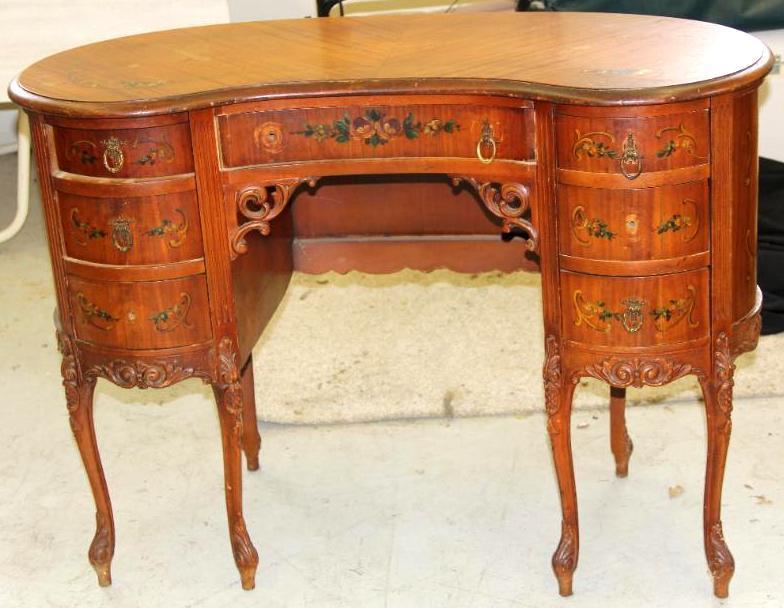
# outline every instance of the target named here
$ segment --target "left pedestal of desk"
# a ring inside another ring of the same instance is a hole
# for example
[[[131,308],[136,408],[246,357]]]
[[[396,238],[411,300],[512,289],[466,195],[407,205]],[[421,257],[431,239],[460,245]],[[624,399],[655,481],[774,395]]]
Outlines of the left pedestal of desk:
[[[99,377],[126,388],[162,388],[192,377],[214,385],[222,432],[230,540],[244,589],[253,588],[258,557],[246,530],[242,512],[240,447],[245,444],[250,468],[258,459],[258,441],[243,441],[243,413],[256,414],[253,399],[252,382],[249,366],[240,361],[232,339],[215,340],[212,330],[200,217],[188,115],[178,114],[129,119],[78,119],[32,114],[31,121],[58,304],[58,341],[63,356],[62,373],[71,424],[96,502],[96,532],[88,553],[101,585],[110,585],[115,534],[111,504],[97,445],[92,416],[93,390]],[[248,424],[248,435],[257,435],[255,424]]]

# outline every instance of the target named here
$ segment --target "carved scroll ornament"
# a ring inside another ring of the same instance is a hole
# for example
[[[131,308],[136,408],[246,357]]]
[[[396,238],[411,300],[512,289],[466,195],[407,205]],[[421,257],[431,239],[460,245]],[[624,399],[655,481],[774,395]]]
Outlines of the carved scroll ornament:
[[[582,376],[589,376],[602,380],[613,386],[621,388],[632,386],[639,388],[643,386],[661,386],[690,374],[704,378],[704,371],[687,363],[680,362],[674,359],[666,357],[609,357],[598,363],[588,365],[574,373],[571,378],[572,382],[576,384]]]
[[[179,381],[193,377],[207,377],[203,372],[198,372],[192,367],[182,365],[176,361],[150,361],[117,359],[104,364],[96,364],[87,369],[85,375],[89,378],[104,378],[123,388],[160,388],[167,387]]]
[[[475,190],[488,210],[503,221],[503,232],[511,233],[516,229],[523,231],[526,248],[530,251],[534,252],[538,250],[538,232],[531,222],[523,217],[529,209],[529,194],[527,186],[517,183],[482,182],[474,178],[462,176],[452,176],[452,184],[457,187],[461,182],[466,182]]]
[[[556,415],[560,408],[561,399],[562,377],[560,347],[558,338],[553,335],[548,335],[545,340],[545,356],[543,370],[544,387],[545,397],[545,405],[548,418],[547,428],[550,435],[555,435],[559,433],[561,429],[556,419]]]
[[[231,248],[233,257],[247,252],[247,242],[245,237],[252,231],[257,231],[264,236],[270,235],[270,222],[284,211],[294,191],[303,183],[307,183],[310,187],[314,187],[319,178],[313,177],[306,178],[291,178],[279,180],[273,183],[247,187],[239,192],[236,199],[237,209],[240,215],[247,220],[235,228],[230,238]]]
[[[733,399],[734,372],[735,366],[732,360],[729,337],[726,332],[720,332],[715,341],[714,356],[714,380],[716,387],[716,394],[718,410],[717,414],[721,419],[718,427],[721,434],[730,435],[732,426],[731,415],[733,408],[732,397]]]
[[[221,393],[223,406],[234,420],[233,432],[241,438],[243,424],[242,413],[242,398],[240,382],[240,372],[237,362],[238,352],[233,340],[225,335],[220,341],[218,347],[218,371],[216,389]]]

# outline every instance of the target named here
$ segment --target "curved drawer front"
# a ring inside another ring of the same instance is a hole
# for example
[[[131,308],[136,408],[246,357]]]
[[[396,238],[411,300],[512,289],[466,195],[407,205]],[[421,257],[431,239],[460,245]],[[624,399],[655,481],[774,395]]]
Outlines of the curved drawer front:
[[[58,167],[65,171],[88,176],[121,178],[166,176],[193,172],[193,162],[189,127],[186,122],[145,128],[121,129],[97,129],[54,126],[54,138]]]
[[[615,115],[601,116],[579,116],[562,113],[556,114],[557,154],[558,166],[562,169],[599,173],[622,174],[631,180],[642,174],[705,164],[709,163],[709,113],[707,109],[703,109],[684,113],[636,118],[619,117]]]
[[[165,281],[122,283],[93,281],[73,276],[68,277],[69,293],[75,318],[76,336],[81,339],[107,346],[132,349],[163,348],[182,346],[204,342],[210,338],[209,312],[205,278],[202,274],[185,278]]]
[[[195,192],[189,192],[143,197],[103,198],[82,196],[60,191],[57,196],[60,205],[64,242],[67,255],[72,258],[98,263],[117,265],[150,264],[184,261],[201,258],[203,253],[199,218]]]
[[[294,161],[422,157],[447,157],[519,160],[532,160],[534,156],[533,111],[519,106],[485,105],[477,107],[444,103],[390,105],[387,97],[386,104],[356,103],[345,105],[314,100],[311,106],[290,110],[266,109],[232,110],[218,118],[224,166],[235,167]]]
[[[564,334],[567,339],[590,345],[626,347],[637,347],[679,343],[706,337],[710,329],[709,306],[708,269],[651,277],[614,278],[561,271],[561,295],[563,311]]]
[[[634,261],[674,258],[709,251],[709,193],[707,180],[670,186],[626,190],[589,188],[559,184],[557,192],[560,253],[574,257],[601,260]]]

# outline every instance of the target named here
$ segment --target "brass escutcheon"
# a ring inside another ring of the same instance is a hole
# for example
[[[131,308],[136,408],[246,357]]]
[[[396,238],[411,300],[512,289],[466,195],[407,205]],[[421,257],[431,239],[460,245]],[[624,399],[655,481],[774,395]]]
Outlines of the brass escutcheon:
[[[497,152],[497,146],[492,127],[488,119],[484,119],[482,126],[481,135],[476,147],[476,154],[478,159],[484,164],[491,164],[495,157]],[[483,149],[489,147],[490,151],[490,155],[485,157]]]
[[[123,167],[125,159],[121,146],[126,143],[115,137],[110,137],[107,139],[102,141],[101,144],[105,147],[102,158],[104,167],[112,174],[118,173]]]
[[[631,180],[635,179],[642,173],[642,164],[643,156],[638,152],[636,140],[631,130],[624,141],[622,149],[622,153],[619,158],[619,164],[621,172],[624,176]]]
[[[128,251],[133,247],[134,241],[132,226],[134,220],[122,216],[111,220],[110,224],[112,227],[112,243],[115,248],[124,253]]]

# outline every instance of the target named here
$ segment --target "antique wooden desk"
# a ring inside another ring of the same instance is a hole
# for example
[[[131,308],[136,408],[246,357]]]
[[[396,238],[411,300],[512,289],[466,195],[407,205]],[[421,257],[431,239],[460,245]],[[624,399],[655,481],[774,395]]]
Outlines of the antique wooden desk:
[[[734,356],[756,346],[761,298],[755,284],[757,168],[757,88],[772,64],[770,52],[750,35],[703,23],[622,15],[516,13],[250,23],[187,29],[115,40],[58,54],[29,67],[10,87],[11,97],[28,111],[32,124],[58,302],[58,334],[69,419],[88,474],[97,507],[97,530],[88,554],[101,585],[109,585],[115,535],[112,511],[93,429],[92,394],[98,377],[125,387],[163,387],[196,376],[213,385],[221,422],[230,541],[244,588],[253,588],[258,559],[242,518],[241,447],[250,469],[257,469],[260,440],[255,420],[251,349],[279,301],[292,270],[297,232],[290,203],[296,189],[326,176],[370,174],[443,174],[474,191],[505,232],[521,234],[527,249],[538,254],[543,279],[545,404],[561,496],[562,535],[552,561],[562,595],[570,595],[578,554],[578,522],[570,440],[571,398],[578,379],[590,375],[611,385],[612,446],[619,476],[625,475],[631,447],[623,423],[626,386],[659,386],[689,374],[697,376],[706,399],[708,451],[704,506],[704,543],[716,595],[726,596],[735,564],[721,532],[721,489],[731,425]],[[524,339],[526,328],[511,319],[512,339]],[[418,268],[450,264],[426,255]]]

